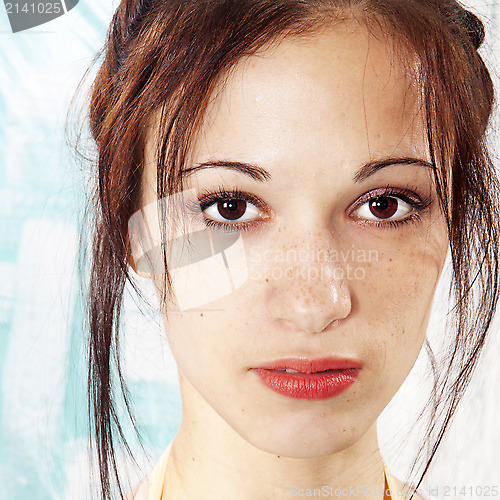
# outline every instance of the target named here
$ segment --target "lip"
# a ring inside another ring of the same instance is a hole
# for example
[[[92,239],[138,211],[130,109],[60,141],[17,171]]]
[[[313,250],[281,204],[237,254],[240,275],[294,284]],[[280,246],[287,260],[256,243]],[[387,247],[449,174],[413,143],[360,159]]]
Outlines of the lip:
[[[296,358],[288,358],[273,361],[253,369],[263,383],[272,390],[285,396],[296,399],[319,400],[329,398],[341,393],[354,383],[362,367],[361,361],[355,359],[339,358],[324,358],[318,359]],[[296,372],[285,372],[286,369],[294,370]]]

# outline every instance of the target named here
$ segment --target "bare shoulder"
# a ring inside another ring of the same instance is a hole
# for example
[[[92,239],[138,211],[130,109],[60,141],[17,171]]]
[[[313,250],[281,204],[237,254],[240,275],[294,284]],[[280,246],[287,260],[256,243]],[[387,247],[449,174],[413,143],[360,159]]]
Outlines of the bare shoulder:
[[[426,494],[420,490],[416,490],[411,484],[403,482],[398,479],[391,474],[386,469],[386,472],[392,500],[435,500],[434,498]]]
[[[170,443],[147,475],[130,491],[124,496],[122,500],[148,500],[151,498],[160,499],[162,496],[163,487],[168,459],[172,443]]]
[[[121,499],[123,500],[148,500],[147,490],[145,487],[145,483],[147,478],[145,478],[139,483],[130,491]]]

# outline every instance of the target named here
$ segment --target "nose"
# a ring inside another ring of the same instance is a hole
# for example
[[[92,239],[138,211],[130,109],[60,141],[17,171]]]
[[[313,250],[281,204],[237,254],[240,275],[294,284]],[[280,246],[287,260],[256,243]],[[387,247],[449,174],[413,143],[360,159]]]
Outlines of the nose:
[[[350,314],[352,305],[346,270],[337,259],[332,256],[337,254],[330,249],[327,253],[324,246],[320,243],[313,246],[309,245],[305,248],[295,248],[295,252],[285,251],[284,255],[292,255],[293,264],[289,258],[281,259],[280,263],[267,270],[268,278],[268,286],[266,299],[267,310],[271,317],[290,327],[311,333],[318,333],[346,318]]]

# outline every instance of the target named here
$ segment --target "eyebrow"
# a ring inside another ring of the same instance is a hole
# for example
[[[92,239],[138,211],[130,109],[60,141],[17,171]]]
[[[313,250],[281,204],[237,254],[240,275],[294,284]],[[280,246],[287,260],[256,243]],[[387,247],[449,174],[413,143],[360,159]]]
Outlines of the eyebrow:
[[[208,168],[223,168],[237,171],[246,175],[257,181],[263,182],[271,179],[271,174],[263,168],[259,166],[248,163],[229,161],[208,161],[183,170],[183,174],[189,175],[196,171]]]
[[[208,168],[222,168],[239,172],[244,174],[257,181],[263,182],[271,179],[272,177],[270,173],[262,167],[250,163],[231,161],[207,161],[185,169],[182,172],[187,176],[197,171]],[[402,165],[414,165],[429,168],[434,171],[436,168],[434,164],[423,159],[407,157],[392,157],[384,159],[371,161],[363,165],[356,173],[353,177],[353,181],[356,183],[362,182],[380,170],[389,166]]]
[[[354,182],[358,183],[363,181],[380,170],[389,166],[402,165],[414,165],[429,168],[435,172],[436,168],[434,164],[428,161],[422,159],[407,157],[391,157],[381,160],[377,160],[371,161],[363,165],[356,173],[353,178]]]

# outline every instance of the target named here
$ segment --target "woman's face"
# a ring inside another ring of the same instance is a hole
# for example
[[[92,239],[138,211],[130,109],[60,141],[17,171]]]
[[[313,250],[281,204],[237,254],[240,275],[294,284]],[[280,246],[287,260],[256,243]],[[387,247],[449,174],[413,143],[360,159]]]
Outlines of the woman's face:
[[[214,265],[208,282],[201,267],[189,276],[187,291],[206,297],[187,309],[168,303],[165,318],[167,334],[180,374],[184,414],[222,419],[240,436],[259,449],[282,456],[311,457],[335,453],[358,441],[372,426],[408,374],[422,346],[435,290],[448,248],[446,227],[440,212],[433,183],[422,110],[418,94],[409,78],[410,58],[401,62],[391,51],[391,45],[371,35],[360,25],[345,23],[306,39],[292,38],[238,63],[211,101],[189,163],[185,187],[199,197],[204,217],[210,220],[212,243],[225,234],[220,226],[226,226],[241,238],[233,270],[228,251],[227,268]],[[209,286],[221,286],[233,271],[232,291],[209,293]],[[146,167],[145,185],[155,186],[154,167]],[[155,163],[149,146],[147,162]]]

